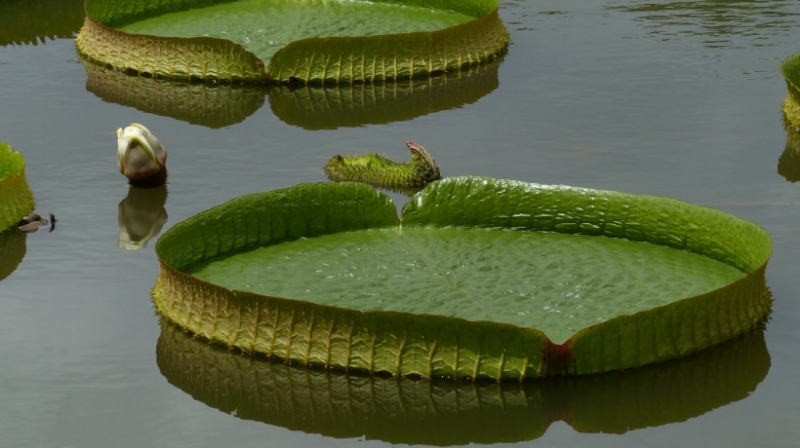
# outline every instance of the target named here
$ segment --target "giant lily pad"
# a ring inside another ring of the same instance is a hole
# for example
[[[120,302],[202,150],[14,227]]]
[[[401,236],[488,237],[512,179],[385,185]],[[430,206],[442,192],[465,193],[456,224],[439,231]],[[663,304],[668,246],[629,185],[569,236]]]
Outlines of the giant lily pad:
[[[0,142],[0,232],[19,222],[21,218],[33,210],[34,206],[33,194],[27,182],[24,169],[25,161],[22,155],[4,142]]]
[[[635,367],[686,355],[742,334],[764,320],[772,305],[764,283],[764,271],[772,246],[764,229],[728,214],[669,199],[595,190],[467,177],[450,178],[430,184],[404,207],[400,226],[392,200],[370,187],[357,183],[311,184],[241,197],[192,217],[167,231],[155,246],[162,267],[153,293],[157,310],[177,324],[208,340],[300,363],[344,369],[428,377],[523,378],[560,374],[584,374]]]
[[[158,367],[169,383],[189,394],[196,400],[238,418],[331,437],[376,439],[395,444],[448,446],[466,444],[509,443],[535,439],[543,435],[553,422],[563,421],[579,432],[623,433],[637,429],[684,421],[750,396],[767,375],[771,363],[761,328],[694,355],[644,368],[596,375],[548,378],[524,382],[461,382],[437,380],[416,380],[305,368],[238,354],[197,340],[162,319],[156,354]]]
[[[157,2],[142,2],[135,0],[86,0],[87,19],[76,41],[80,52],[90,59],[116,69],[166,78],[245,82],[330,83],[408,79],[456,70],[492,60],[508,46],[508,34],[497,13],[497,0],[386,0],[370,1],[231,0],[164,0]]]

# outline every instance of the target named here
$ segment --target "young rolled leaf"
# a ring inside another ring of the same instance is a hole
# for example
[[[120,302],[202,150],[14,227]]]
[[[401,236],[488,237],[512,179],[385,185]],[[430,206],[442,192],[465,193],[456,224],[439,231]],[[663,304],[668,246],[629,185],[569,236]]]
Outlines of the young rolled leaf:
[[[762,276],[772,247],[768,235],[756,225],[724,213],[668,199],[604,191],[467,177],[446,179],[432,183],[403,208],[402,227],[397,227],[394,204],[368,186],[354,183],[310,184],[242,197],[199,214],[166,232],[155,247],[162,267],[153,295],[157,310],[172,321],[207,340],[303,364],[343,369],[428,377],[518,379],[551,375],[595,373],[644,365],[683,356],[745,333],[767,317],[771,301]]]
[[[25,161],[22,155],[4,142],[0,142],[0,232],[4,231],[17,224],[20,220],[34,209],[34,197],[25,177]]]
[[[497,13],[497,0],[439,0],[432,2],[413,0],[398,0],[370,2],[310,2],[290,0],[165,0],[158,2],[139,2],[135,0],[86,0],[87,19],[76,41],[79,52],[89,59],[118,70],[166,78],[237,82],[334,83],[406,79],[437,74],[491,61],[504,52],[508,44],[508,34]]]
[[[361,182],[377,187],[398,192],[412,194],[420,190],[430,183],[441,178],[439,167],[426,148],[409,140],[406,144],[411,153],[411,163],[399,163],[377,153],[372,153],[349,155],[335,154],[325,166],[324,170],[329,179],[336,182],[350,181]]]

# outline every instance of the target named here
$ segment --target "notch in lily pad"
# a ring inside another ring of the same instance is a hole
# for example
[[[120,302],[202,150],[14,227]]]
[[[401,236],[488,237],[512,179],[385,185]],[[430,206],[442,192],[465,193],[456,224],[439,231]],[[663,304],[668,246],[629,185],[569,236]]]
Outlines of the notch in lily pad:
[[[326,84],[388,81],[424,77],[457,70],[491,61],[506,51],[510,37],[497,12],[498,0],[433,0],[326,1],[220,0],[167,0],[154,3],[131,0],[86,0],[87,17],[76,41],[79,52],[86,58],[114,69],[146,76],[213,82],[305,84]]]
[[[458,177],[432,182],[404,207],[400,225],[391,199],[368,185],[350,182],[309,184],[240,197],[192,217],[168,230],[155,245],[161,268],[152,296],[158,312],[196,336],[250,353],[259,353],[302,365],[405,376],[510,379],[594,373],[637,367],[687,355],[730,339],[764,322],[772,304],[763,276],[771,250],[770,236],[757,225],[723,212],[665,198],[562,186],[551,186],[479,177]]]

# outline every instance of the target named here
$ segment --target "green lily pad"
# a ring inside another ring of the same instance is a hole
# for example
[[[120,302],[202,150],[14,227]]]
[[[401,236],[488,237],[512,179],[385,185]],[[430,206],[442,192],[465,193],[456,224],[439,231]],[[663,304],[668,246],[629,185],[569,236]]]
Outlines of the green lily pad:
[[[119,70],[175,79],[194,79],[244,82],[329,83],[392,80],[420,77],[456,70],[493,60],[508,46],[508,34],[498,16],[496,0],[447,0],[311,1],[289,0],[164,0],[156,3],[131,0],[86,0],[87,19],[76,41],[79,51],[90,59]]]
[[[34,198],[25,176],[25,161],[22,155],[4,142],[0,142],[0,232],[1,232],[18,223],[20,219],[32,211],[34,207]]]
[[[245,357],[236,352],[205,343],[180,330],[163,318],[155,355],[159,369],[168,382],[196,400],[237,418],[335,438],[363,438],[396,444],[447,446],[473,444],[511,443],[540,438],[554,422],[562,421],[577,431],[587,433],[624,433],[637,429],[681,422],[748,397],[767,376],[771,361],[761,328],[694,355],[648,367],[598,375],[565,376],[522,382],[417,380],[306,368],[256,357]]]
[[[363,184],[305,184],[286,189],[242,197],[199,214],[167,231],[155,246],[162,268],[153,294],[157,309],[171,320],[208,340],[305,364],[405,375],[459,377],[521,378],[560,374],[584,374],[634,367],[686,355],[744,333],[765,319],[771,304],[762,276],[772,247],[768,235],[756,225],[721,212],[668,199],[594,190],[467,177],[446,179],[430,184],[404,207],[400,226],[391,199]]]

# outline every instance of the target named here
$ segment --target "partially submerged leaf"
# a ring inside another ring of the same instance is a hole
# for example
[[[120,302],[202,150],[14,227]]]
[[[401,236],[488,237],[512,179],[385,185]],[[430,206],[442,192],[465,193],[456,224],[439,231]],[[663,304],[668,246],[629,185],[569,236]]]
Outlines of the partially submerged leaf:
[[[420,190],[431,182],[441,178],[440,170],[438,165],[425,147],[409,140],[406,144],[411,153],[411,161],[407,163],[394,161],[378,153],[365,153],[350,155],[335,154],[325,166],[324,170],[329,179],[336,182],[349,181],[361,182],[377,187],[410,195]]]
[[[392,202],[363,184],[310,184],[243,197],[200,214],[166,232],[156,246],[162,269],[153,294],[157,309],[176,323],[207,339],[304,364],[406,375],[459,377],[522,378],[558,374],[582,374],[634,367],[685,355],[744,333],[764,319],[771,305],[762,274],[772,247],[768,236],[761,228],[731,215],[669,199],[585,189],[466,177],[435,181],[404,206],[402,227],[396,226]],[[345,215],[352,225],[342,225]]]

